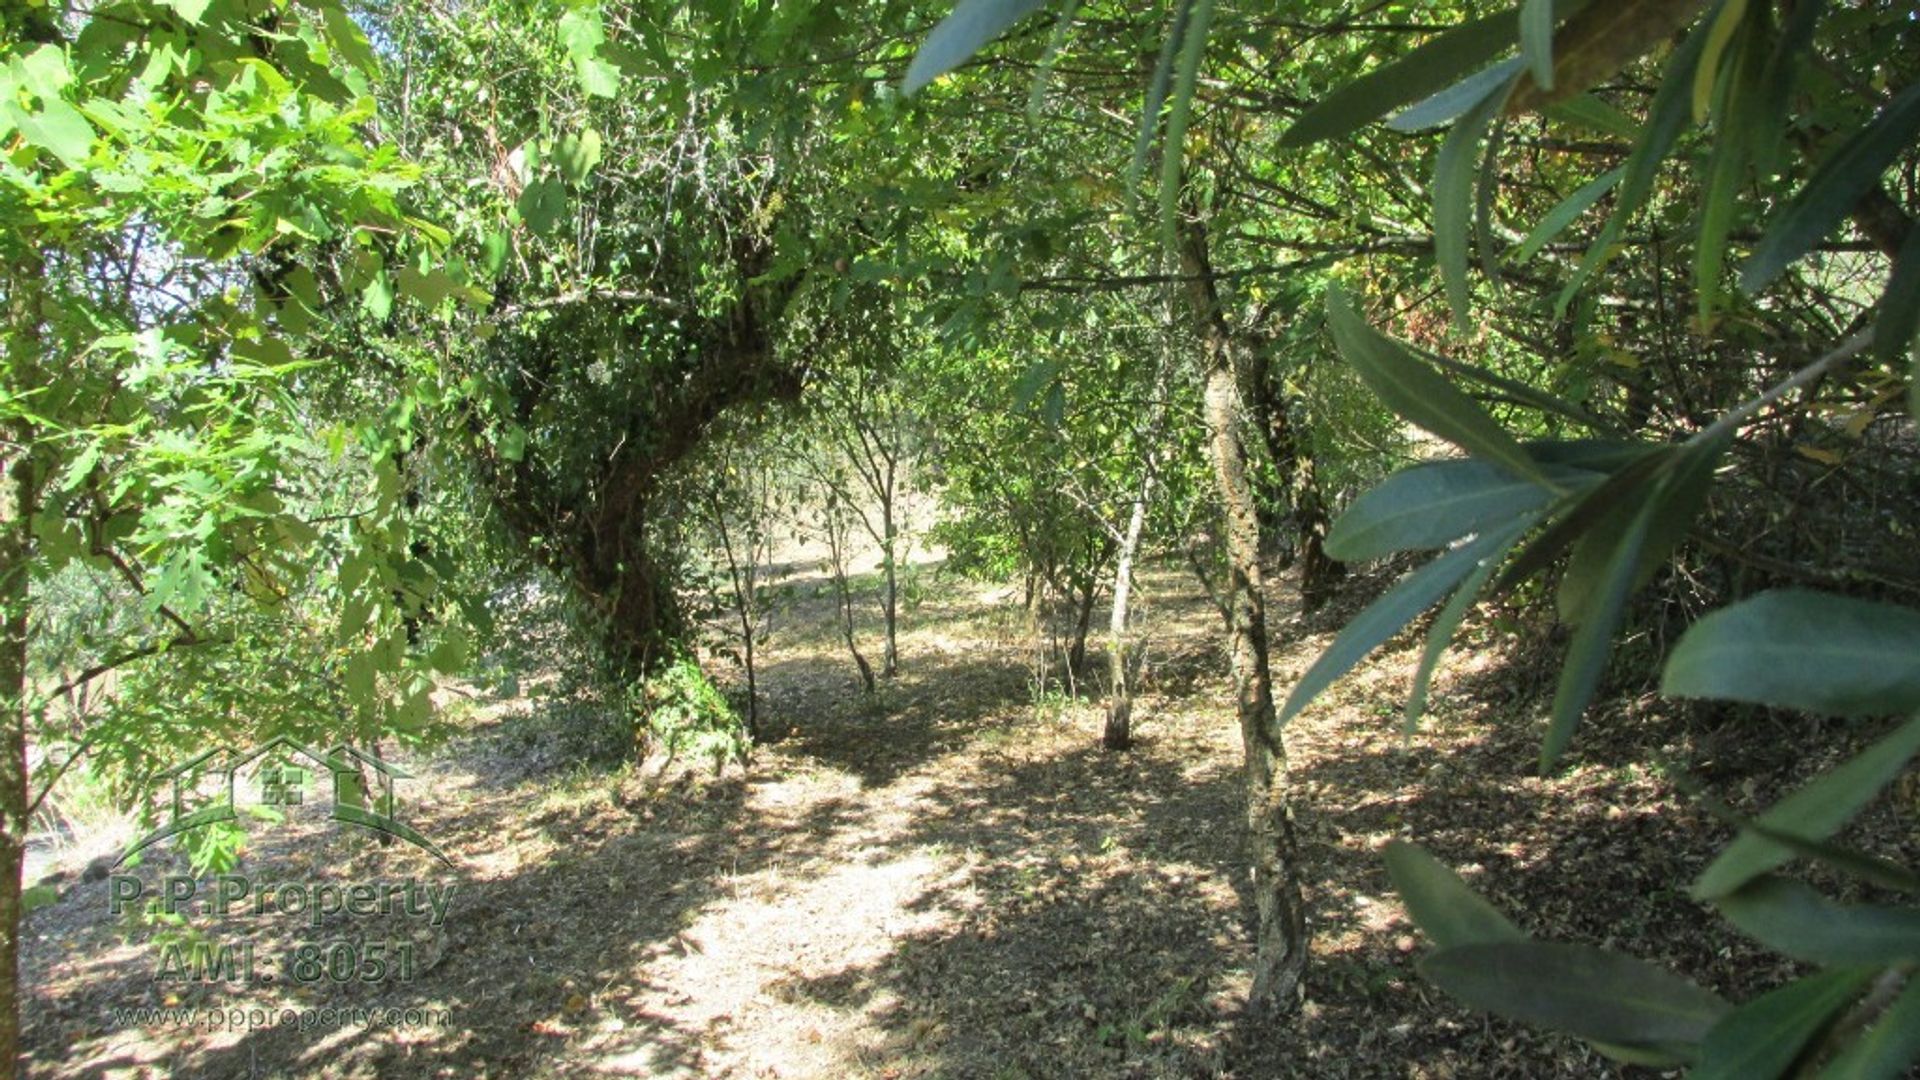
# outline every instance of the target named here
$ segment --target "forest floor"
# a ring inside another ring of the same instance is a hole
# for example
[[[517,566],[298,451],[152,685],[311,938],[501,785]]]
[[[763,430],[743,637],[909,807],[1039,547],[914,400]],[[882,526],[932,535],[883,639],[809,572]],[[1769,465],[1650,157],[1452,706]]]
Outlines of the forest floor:
[[[1558,645],[1487,621],[1441,669],[1426,726],[1403,740],[1399,716],[1419,638],[1405,635],[1292,724],[1287,737],[1314,956],[1300,1002],[1279,1021],[1242,1016],[1249,950],[1238,761],[1219,619],[1192,576],[1163,567],[1146,574],[1142,629],[1149,651],[1134,751],[1101,751],[1099,700],[1038,689],[1018,597],[920,567],[921,599],[903,614],[900,675],[864,696],[835,632],[833,596],[814,566],[792,567],[760,675],[763,723],[784,735],[757,748],[750,766],[621,761],[618,729],[568,685],[564,648],[535,641],[504,662],[519,669],[457,700],[458,735],[432,753],[404,754],[406,819],[450,855],[450,868],[403,844],[383,848],[308,811],[256,832],[235,871],[253,882],[416,880],[455,886],[443,924],[411,913],[194,917],[201,940],[252,942],[258,978],[246,983],[156,982],[165,928],[109,915],[109,882],[73,847],[49,864],[59,901],[28,918],[23,977],[32,1075],[50,1077],[489,1076],[818,1077],[1523,1077],[1612,1075],[1614,1067],[1577,1043],[1471,1014],[1422,984],[1413,966],[1425,948],[1390,889],[1378,852],[1394,836],[1419,840],[1537,935],[1626,948],[1740,998],[1779,981],[1790,969],[1737,942],[1683,888],[1726,835],[1643,763],[1663,749],[1747,809],[1834,757],[1796,753],[1803,729],[1760,740],[1680,722],[1626,693],[1590,723],[1568,768],[1545,780],[1532,767]],[[301,941],[407,942],[413,978],[298,984],[278,965]],[[1306,618],[1282,584],[1272,610],[1279,686],[1291,684],[1369,589],[1362,581],[1351,600]],[[125,1012],[140,1006],[200,1010],[165,1019]],[[370,1023],[353,1008],[414,1010]],[[157,858],[136,871],[153,888],[166,866]]]

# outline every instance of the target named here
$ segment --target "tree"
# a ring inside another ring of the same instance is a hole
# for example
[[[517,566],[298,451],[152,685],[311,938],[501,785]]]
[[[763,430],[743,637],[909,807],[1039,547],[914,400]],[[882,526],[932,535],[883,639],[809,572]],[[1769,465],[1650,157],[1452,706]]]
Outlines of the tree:
[[[305,730],[358,739],[425,719],[434,641],[408,641],[404,624],[432,606],[437,574],[408,555],[407,520],[389,453],[406,442],[394,419],[413,408],[433,373],[360,364],[329,374],[347,298],[358,294],[369,318],[385,320],[399,291],[429,311],[465,287],[433,261],[441,234],[399,201],[416,172],[368,134],[375,114],[363,91],[378,63],[365,36],[340,6],[324,2],[262,12],[243,2],[179,5],[120,0],[79,10],[47,6],[7,15],[0,89],[0,219],[7,344],[0,408],[6,484],[0,503],[0,700],[0,1061],[17,1060],[21,856],[32,798],[25,750],[57,700],[106,674],[121,676],[113,702],[77,740],[131,779],[159,767],[181,742]],[[33,638],[38,603],[58,575],[88,577],[123,598],[134,613],[84,644],[91,660],[51,688]],[[323,648],[286,657],[287,641],[319,639]],[[342,496],[366,501],[351,510],[326,503]]]

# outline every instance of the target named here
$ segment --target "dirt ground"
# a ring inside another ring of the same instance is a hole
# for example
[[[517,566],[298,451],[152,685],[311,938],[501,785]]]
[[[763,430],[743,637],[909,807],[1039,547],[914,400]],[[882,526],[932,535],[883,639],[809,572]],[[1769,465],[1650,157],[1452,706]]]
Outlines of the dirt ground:
[[[831,595],[814,567],[794,569],[760,675],[765,722],[785,737],[758,747],[750,767],[621,762],[606,718],[566,689],[565,656],[457,699],[462,734],[433,753],[403,756],[408,820],[450,855],[450,868],[403,844],[382,847],[311,812],[256,831],[237,871],[256,881],[407,881],[455,886],[443,924],[412,914],[194,918],[205,939],[251,941],[262,973],[306,942],[410,943],[410,980],[165,984],[153,978],[166,930],[108,914],[110,882],[71,865],[58,873],[59,901],[28,918],[24,977],[32,1076],[181,1077],[1525,1077],[1614,1075],[1615,1067],[1578,1044],[1466,1012],[1422,984],[1412,967],[1424,948],[1390,890],[1378,852],[1394,836],[1419,840],[1538,935],[1629,949],[1739,998],[1776,983],[1792,969],[1745,946],[1683,891],[1726,834],[1643,763],[1662,750],[1746,809],[1836,757],[1797,753],[1819,731],[1781,719],[1775,740],[1676,719],[1629,692],[1592,719],[1568,769],[1547,780],[1532,771],[1557,645],[1491,618],[1443,668],[1425,729],[1403,741],[1398,718],[1419,638],[1406,636],[1294,722],[1288,740],[1314,954],[1301,1002],[1277,1021],[1242,1016],[1249,948],[1234,729],[1217,615],[1185,572],[1152,570],[1141,630],[1150,643],[1137,749],[1120,755],[1099,750],[1099,698],[1037,691],[1017,599],[922,567],[925,597],[904,613],[901,674],[867,697],[835,636]],[[1314,658],[1353,605],[1302,618],[1283,584],[1275,595],[1276,671],[1282,688]],[[1911,810],[1872,825],[1910,853],[1916,847]],[[139,1006],[194,1009],[223,1021],[186,1024],[126,1012]],[[373,1022],[352,1009],[398,1010]]]

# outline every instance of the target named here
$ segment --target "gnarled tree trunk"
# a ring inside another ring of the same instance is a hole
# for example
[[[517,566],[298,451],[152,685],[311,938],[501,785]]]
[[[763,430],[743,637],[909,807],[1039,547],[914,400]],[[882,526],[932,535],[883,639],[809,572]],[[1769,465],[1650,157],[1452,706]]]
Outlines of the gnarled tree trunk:
[[[1205,349],[1205,420],[1229,559],[1228,609],[1231,659],[1237,714],[1243,741],[1246,808],[1251,848],[1253,891],[1257,909],[1256,956],[1249,1006],[1257,1010],[1280,1010],[1293,1005],[1308,949],[1296,864],[1284,746],[1274,704],[1260,557],[1260,529],[1237,408],[1242,398],[1239,374],[1247,368],[1243,347],[1229,330],[1212,281],[1204,232],[1193,226],[1184,235],[1182,261]]]

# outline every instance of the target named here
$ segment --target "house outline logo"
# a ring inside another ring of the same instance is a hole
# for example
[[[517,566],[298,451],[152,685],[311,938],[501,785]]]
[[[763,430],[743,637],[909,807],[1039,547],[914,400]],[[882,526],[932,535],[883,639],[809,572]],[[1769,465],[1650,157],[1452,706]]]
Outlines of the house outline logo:
[[[341,742],[322,753],[284,734],[242,753],[225,746],[209,749],[156,775],[171,784],[170,818],[126,849],[114,865],[165,839],[238,818],[235,806],[235,782],[247,766],[279,750],[286,759],[304,758],[330,773],[333,783],[331,819],[406,841],[451,868],[454,862],[428,838],[398,818],[393,782],[413,775],[377,755]],[[212,771],[221,778],[221,793],[213,803],[188,813],[185,801],[189,777],[198,771]],[[302,790],[285,788],[291,770],[279,766],[263,783],[269,804],[296,805],[304,801]],[[372,772],[363,797],[363,768]]]

